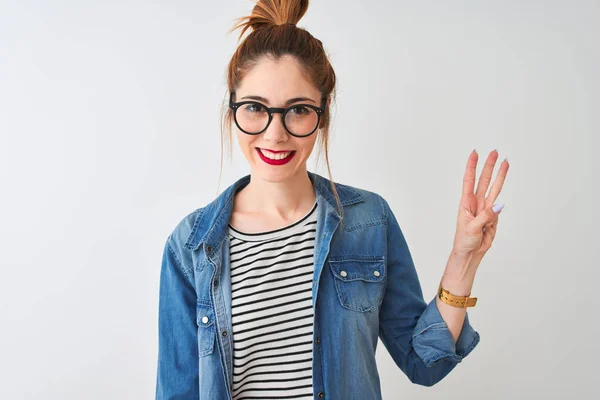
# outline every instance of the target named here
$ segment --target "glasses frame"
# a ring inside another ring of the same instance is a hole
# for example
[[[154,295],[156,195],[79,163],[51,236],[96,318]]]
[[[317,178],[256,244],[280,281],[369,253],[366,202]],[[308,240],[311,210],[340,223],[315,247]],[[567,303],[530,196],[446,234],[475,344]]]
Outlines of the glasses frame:
[[[253,100],[249,100],[238,102],[233,102],[233,97],[235,92],[230,92],[229,106],[233,111],[235,124],[243,133],[250,135],[258,135],[264,132],[269,126],[273,119],[273,114],[278,113],[282,114],[282,123],[286,131],[292,136],[301,138],[310,136],[317,130],[320,124],[321,116],[325,113],[327,96],[323,96],[321,100],[322,102],[322,106],[318,107],[311,104],[299,103],[294,104],[286,108],[272,107],[268,107],[259,101]],[[269,119],[264,129],[259,132],[253,133],[243,130],[237,120],[237,111],[243,104],[258,104],[264,108],[269,114]],[[292,133],[288,128],[285,122],[286,114],[292,109],[299,106],[307,107],[314,110],[317,114],[318,119],[315,127],[309,134],[300,135]]]

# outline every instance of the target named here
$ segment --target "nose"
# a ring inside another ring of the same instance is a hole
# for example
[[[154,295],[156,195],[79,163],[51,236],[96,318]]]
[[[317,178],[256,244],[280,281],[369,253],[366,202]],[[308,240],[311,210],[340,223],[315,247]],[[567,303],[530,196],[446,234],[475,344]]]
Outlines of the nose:
[[[288,135],[286,130],[283,124],[283,114],[279,113],[274,113],[273,118],[271,122],[263,134],[264,139],[272,142],[279,143],[284,141],[288,139]]]

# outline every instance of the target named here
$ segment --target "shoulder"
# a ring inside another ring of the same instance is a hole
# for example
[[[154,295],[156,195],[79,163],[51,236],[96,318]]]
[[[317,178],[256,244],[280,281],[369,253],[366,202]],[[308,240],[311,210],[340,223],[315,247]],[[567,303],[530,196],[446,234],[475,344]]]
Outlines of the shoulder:
[[[346,223],[348,227],[355,227],[362,226],[366,224],[375,224],[386,223],[388,215],[389,205],[385,198],[379,193],[365,188],[339,182],[335,182],[335,186],[338,193],[344,192],[345,196],[340,195],[340,199],[352,197],[356,200],[348,204],[343,203]],[[353,196],[347,196],[350,192]]]
[[[344,190],[351,190],[357,193],[362,197],[365,202],[374,202],[376,203],[381,201],[382,197],[379,193],[364,188],[351,185],[348,184],[336,183],[336,188],[341,188]]]
[[[181,265],[181,267],[188,276],[191,276],[193,268],[191,240],[198,225],[200,218],[204,212],[205,207],[201,207],[191,211],[186,212],[183,216],[178,219],[169,233],[166,240],[166,245],[175,256]]]
[[[184,246],[189,244],[189,239],[197,228],[198,222],[207,207],[203,206],[192,211],[189,211],[179,218],[168,236],[168,239],[172,244]]]
[[[400,227],[399,222],[388,201],[384,196],[377,192],[346,184],[342,184],[336,183],[336,187],[340,187],[346,190],[350,190],[356,193],[360,196],[361,200],[349,206],[344,206],[343,228],[345,232],[364,232],[368,228],[370,233],[376,236],[376,231],[370,231],[371,228],[382,228],[387,232],[385,237],[391,237],[393,241],[405,242],[403,230]]]
[[[360,203],[363,203],[363,207],[382,207],[385,200],[382,195],[374,191],[365,188],[352,185],[345,183],[338,182],[334,182],[336,189],[340,195],[340,198],[353,197],[357,197],[360,199]],[[354,194],[354,196],[348,196],[348,194]]]
[[[314,174],[318,179],[320,184],[324,189],[324,191],[330,192],[332,182],[341,201],[344,206],[348,205],[361,204],[363,208],[366,206],[381,206],[382,196],[371,190],[338,181],[332,181],[325,177]]]

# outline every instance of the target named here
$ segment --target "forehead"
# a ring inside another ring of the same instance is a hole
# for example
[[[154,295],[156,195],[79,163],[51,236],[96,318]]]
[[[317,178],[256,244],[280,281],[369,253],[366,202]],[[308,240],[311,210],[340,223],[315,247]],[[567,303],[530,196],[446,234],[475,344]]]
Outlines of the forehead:
[[[290,56],[284,56],[279,59],[275,60],[269,57],[263,57],[249,70],[241,81],[236,92],[240,97],[247,95],[257,95],[262,96],[273,101],[284,101],[290,98],[299,96],[314,97],[318,99],[320,92],[309,79],[296,59]]]

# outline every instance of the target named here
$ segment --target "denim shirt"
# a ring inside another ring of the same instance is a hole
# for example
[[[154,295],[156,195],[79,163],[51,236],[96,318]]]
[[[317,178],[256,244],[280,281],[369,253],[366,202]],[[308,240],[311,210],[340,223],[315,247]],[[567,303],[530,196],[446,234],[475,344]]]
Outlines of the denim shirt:
[[[480,342],[479,334],[471,327],[467,314],[457,343],[453,338],[436,305],[436,295],[426,304],[407,243],[386,199],[376,193],[335,182],[343,210],[343,221],[338,211],[330,180],[316,173],[308,172],[316,195],[318,210],[314,256],[313,294],[313,399],[352,400],[381,400],[380,380],[377,369],[375,353],[379,337],[401,371],[415,384],[431,386],[443,379]],[[156,399],[214,400],[231,399],[233,354],[232,344],[231,291],[228,226],[232,210],[234,194],[250,182],[249,174],[230,186],[211,203],[190,213],[182,219],[168,236],[164,247],[160,276],[158,326],[159,332]]]

